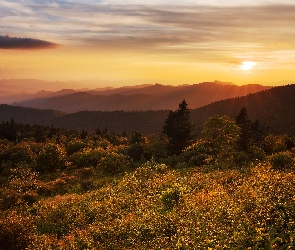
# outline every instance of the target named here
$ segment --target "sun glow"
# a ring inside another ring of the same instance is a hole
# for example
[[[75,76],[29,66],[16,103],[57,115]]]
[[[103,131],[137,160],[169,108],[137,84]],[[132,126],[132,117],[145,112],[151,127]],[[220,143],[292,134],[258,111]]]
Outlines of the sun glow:
[[[245,70],[246,71],[251,69],[258,64],[256,62],[252,62],[248,61],[246,62],[242,62],[242,63],[240,67],[240,69]]]

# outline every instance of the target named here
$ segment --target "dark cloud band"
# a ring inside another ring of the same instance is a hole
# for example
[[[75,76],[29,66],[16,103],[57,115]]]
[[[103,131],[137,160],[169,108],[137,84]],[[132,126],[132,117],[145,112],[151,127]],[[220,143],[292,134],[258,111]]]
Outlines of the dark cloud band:
[[[0,49],[43,49],[54,48],[58,46],[57,44],[50,42],[42,40],[29,38],[24,38],[5,36],[0,36]]]

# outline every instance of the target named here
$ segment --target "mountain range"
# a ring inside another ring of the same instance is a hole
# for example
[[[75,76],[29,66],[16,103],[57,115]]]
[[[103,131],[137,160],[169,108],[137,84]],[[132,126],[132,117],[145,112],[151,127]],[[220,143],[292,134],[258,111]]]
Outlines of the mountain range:
[[[64,112],[71,113],[82,111],[116,111],[120,110],[127,111],[167,110],[169,110],[177,108],[177,103],[185,99],[192,109],[198,108],[211,103],[221,100],[240,96],[244,96],[248,94],[257,92],[271,88],[270,86],[265,86],[254,84],[239,86],[229,83],[216,82],[206,82],[198,84],[189,85],[173,86],[157,84],[151,85],[144,85],[125,87],[110,89],[98,89],[83,91],[79,91],[71,89],[66,89],[55,92],[39,92],[32,98],[28,100],[19,102],[15,102],[11,105],[17,106],[28,107],[43,109],[52,109]]]
[[[136,130],[141,132],[146,135],[160,132],[169,113],[169,110],[130,111],[82,111],[71,113],[65,113],[60,111],[48,110],[44,110],[6,105],[0,105],[0,122],[8,121],[13,118],[16,122],[34,124],[46,125],[82,131],[83,129],[94,133],[99,126],[102,130],[106,127],[117,134],[121,134],[125,131],[129,134]],[[230,98],[209,104],[196,109],[190,109],[191,121],[195,126],[195,134],[199,136],[205,121],[210,117],[217,115],[227,115],[231,118],[234,119],[243,107],[247,108],[249,116],[252,121],[259,119],[260,123],[266,125],[271,133],[277,134],[287,132],[289,128],[295,125],[295,85],[287,85],[285,86],[275,87],[255,93],[249,94],[245,96]],[[177,109],[179,101],[182,101],[175,97],[173,110]],[[190,102],[187,102],[189,108],[191,108]]]

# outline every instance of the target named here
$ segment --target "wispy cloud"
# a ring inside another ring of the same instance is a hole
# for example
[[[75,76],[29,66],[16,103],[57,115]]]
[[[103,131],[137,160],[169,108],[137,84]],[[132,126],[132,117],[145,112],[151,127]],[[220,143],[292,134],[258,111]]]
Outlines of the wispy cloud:
[[[161,49],[165,47],[170,50],[173,46],[186,45],[188,49],[205,42],[263,43],[267,43],[271,40],[271,44],[282,42],[292,43],[295,38],[295,33],[293,27],[295,16],[295,5],[289,0],[282,0],[278,6],[271,1],[255,1],[261,5],[249,6],[249,1],[237,0],[233,7],[230,1],[223,1],[227,6],[217,4],[221,1],[214,0],[198,1],[186,0],[182,1],[154,0],[145,5],[139,0],[118,1],[114,0],[96,1],[92,0],[84,1],[79,0],[49,1],[29,0],[4,2],[0,3],[0,12],[2,12],[0,32],[14,36],[38,37],[45,40],[49,36],[55,41],[93,45],[105,47],[113,47],[119,44],[136,48],[136,47],[156,49]],[[266,6],[266,2],[272,3]],[[239,2],[240,6],[236,6]]]
[[[257,0],[253,6],[253,1],[239,0],[234,1],[226,0],[222,1],[216,0],[202,0],[198,1],[188,0],[179,1],[173,0],[152,0],[147,4],[142,4],[142,0],[128,0],[124,1],[112,0],[61,0],[49,1],[34,0],[10,1],[4,0],[0,2],[1,21],[0,33],[14,36],[37,37],[45,41],[49,36],[51,41],[58,43],[79,45],[83,47],[96,47],[100,49],[125,49],[147,51],[157,53],[163,52],[174,53],[202,53],[209,54],[207,58],[213,58],[234,51],[260,51],[281,50],[280,46],[271,46],[275,44],[289,44],[288,49],[292,50],[294,46],[295,34],[294,30],[295,10],[294,0],[283,0],[277,5],[274,0]]]
[[[46,41],[40,40],[39,39],[25,38],[14,37],[6,36],[0,36],[0,49],[43,49],[54,48],[58,46],[57,44]]]

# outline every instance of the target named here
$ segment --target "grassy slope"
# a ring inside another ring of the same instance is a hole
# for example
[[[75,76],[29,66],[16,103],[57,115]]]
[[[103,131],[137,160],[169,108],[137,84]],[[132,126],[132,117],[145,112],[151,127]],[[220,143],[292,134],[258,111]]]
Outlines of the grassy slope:
[[[165,165],[151,164],[146,164],[134,172],[128,173],[111,181],[103,181],[102,177],[90,175],[85,178],[91,178],[97,184],[97,189],[79,194],[67,193],[48,198],[44,197],[32,206],[22,210],[20,218],[13,210],[1,217],[2,229],[4,224],[10,228],[15,228],[19,225],[25,226],[24,236],[28,235],[29,249],[161,249],[278,249],[287,242],[293,247],[292,237],[294,233],[295,213],[295,176],[293,172],[281,172],[272,170],[267,166],[261,165],[249,167],[242,170],[210,170],[204,167],[200,169],[195,168],[182,170],[176,170],[168,169]],[[65,173],[57,179],[72,188],[80,183],[85,176],[81,180],[81,175],[73,173],[66,175]],[[51,182],[52,190],[57,183]]]

